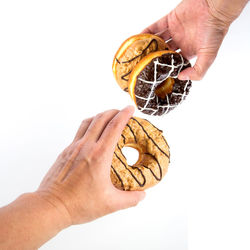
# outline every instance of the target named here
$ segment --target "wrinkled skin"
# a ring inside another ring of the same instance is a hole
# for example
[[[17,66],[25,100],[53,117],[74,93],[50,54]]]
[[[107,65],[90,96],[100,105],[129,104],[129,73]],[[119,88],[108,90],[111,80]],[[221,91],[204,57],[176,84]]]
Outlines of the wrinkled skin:
[[[183,55],[188,59],[195,57],[197,57],[196,64],[192,67],[188,68],[180,73],[179,78],[181,80],[201,80],[215,59],[222,42],[228,30],[230,25],[233,21],[241,12],[247,2],[246,0],[233,1],[203,0],[183,0],[178,6],[167,15],[145,29],[142,33],[148,33],[160,35],[165,41],[172,37],[172,41],[169,44],[173,50],[180,48]]]

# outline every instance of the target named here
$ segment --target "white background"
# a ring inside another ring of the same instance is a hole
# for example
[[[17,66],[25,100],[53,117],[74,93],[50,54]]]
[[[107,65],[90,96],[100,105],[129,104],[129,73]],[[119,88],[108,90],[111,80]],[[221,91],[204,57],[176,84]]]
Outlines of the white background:
[[[81,121],[85,118],[107,109],[120,108],[132,103],[130,97],[121,91],[114,80],[111,69],[113,57],[120,44],[128,37],[139,32],[147,26],[169,12],[180,1],[137,1],[133,0],[95,1],[26,1],[0,0],[0,176],[0,206],[6,205],[22,193],[33,191],[37,188],[41,180],[58,155],[70,142]],[[222,46],[217,59],[203,80],[194,83],[190,95],[182,105],[164,117],[148,117],[155,125],[164,130],[165,135],[171,147],[171,163],[168,174],[160,184],[147,191],[147,198],[137,207],[115,213],[88,224],[71,227],[43,246],[42,249],[87,249],[91,250],[108,249],[180,250],[235,249],[250,249],[250,215],[249,194],[250,186],[249,133],[250,82],[249,78],[250,38],[249,26],[250,20],[250,5],[248,5],[240,17],[232,26]],[[146,117],[137,111],[136,116]]]

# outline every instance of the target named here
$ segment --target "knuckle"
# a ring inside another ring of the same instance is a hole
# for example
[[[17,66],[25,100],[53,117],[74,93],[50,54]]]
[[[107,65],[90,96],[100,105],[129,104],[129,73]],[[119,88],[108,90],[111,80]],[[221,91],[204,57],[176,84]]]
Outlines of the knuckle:
[[[97,148],[96,144],[91,144],[93,145],[88,145],[88,148],[86,152],[85,151],[85,155],[87,155],[86,159],[87,158],[88,158],[90,162],[94,162],[98,160],[100,157],[100,152],[98,152],[98,148]]]
[[[109,112],[116,113],[114,112],[119,112],[119,110],[115,109],[110,109]]]
[[[100,158],[98,154],[96,153],[90,153],[89,158],[91,162],[96,162],[101,159],[98,158]]]
[[[83,120],[82,121],[80,126],[82,127],[86,125],[85,124],[90,122],[92,118],[88,118]]]
[[[103,117],[104,113],[98,113],[95,118],[97,120],[99,120]]]
[[[119,112],[119,111],[115,109],[111,109],[106,111],[103,113],[103,116],[107,117],[105,116],[110,116],[111,115]]]
[[[80,125],[81,128],[86,124],[87,120],[85,119],[84,121],[83,119]]]
[[[113,109],[107,111],[100,113],[99,113],[95,116],[95,120],[98,122],[101,120],[106,119],[108,119],[106,118],[111,116],[111,115],[119,112],[119,110]]]
[[[81,160],[82,164],[84,164],[85,167],[90,167],[91,165],[92,160],[90,156],[89,155],[85,155]]]

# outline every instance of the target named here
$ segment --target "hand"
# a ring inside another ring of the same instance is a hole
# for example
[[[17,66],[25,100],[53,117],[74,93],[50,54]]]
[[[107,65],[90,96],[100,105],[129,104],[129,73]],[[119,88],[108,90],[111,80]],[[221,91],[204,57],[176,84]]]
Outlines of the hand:
[[[120,111],[115,110],[106,111],[92,118],[84,120],[81,125],[72,144],[64,150],[43,180],[37,192],[42,198],[60,209],[64,215],[62,219],[67,220],[67,224],[75,224],[84,223],[118,210],[134,206],[145,197],[145,193],[140,191],[122,191],[115,188],[111,182],[110,177],[110,167],[115,147],[124,128],[134,111],[133,107],[128,107]]]
[[[182,71],[179,76],[179,80],[198,80],[202,79],[208,69],[215,59],[219,49],[231,23],[241,12],[248,0],[229,1],[213,0],[183,0],[175,9],[155,23],[145,29],[142,33],[150,33],[159,35],[165,40],[172,38],[172,40],[169,44],[171,49],[176,50],[178,47],[185,58],[190,59],[196,56],[197,58],[195,65]]]
[[[70,225],[88,222],[102,216],[117,210],[135,206],[146,194],[142,191],[122,191],[115,188],[111,182],[110,177],[110,168],[114,150],[122,131],[133,113],[133,107],[128,107],[120,111],[116,110],[106,111],[92,118],[83,121],[71,145],[63,151],[47,174],[36,192],[24,194],[10,204],[0,209],[0,225],[5,225],[0,228],[0,249],[32,249],[36,249],[53,237],[59,232]]]

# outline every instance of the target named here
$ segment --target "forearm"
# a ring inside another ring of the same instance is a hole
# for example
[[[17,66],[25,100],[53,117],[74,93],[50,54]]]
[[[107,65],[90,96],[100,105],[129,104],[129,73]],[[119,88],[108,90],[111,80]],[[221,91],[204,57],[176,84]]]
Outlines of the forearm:
[[[211,12],[214,16],[220,20],[229,24],[233,22],[240,14],[246,5],[249,1],[250,0],[207,0],[207,2],[210,8]]]
[[[53,237],[64,228],[68,226],[62,218],[61,214],[64,211],[60,211],[52,203],[48,202],[35,193],[29,193],[21,196],[16,200],[7,206],[0,209],[0,249],[36,249]]]

